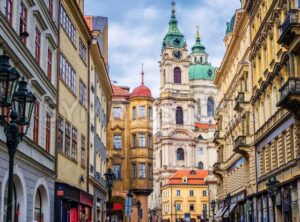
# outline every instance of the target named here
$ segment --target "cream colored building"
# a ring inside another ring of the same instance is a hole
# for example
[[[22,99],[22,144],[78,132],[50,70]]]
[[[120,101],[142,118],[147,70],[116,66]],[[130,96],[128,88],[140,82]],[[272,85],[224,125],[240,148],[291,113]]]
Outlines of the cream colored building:
[[[231,20],[227,25],[226,35],[224,40],[226,48],[225,54],[220,67],[216,72],[215,83],[218,89],[218,105],[216,113],[217,125],[217,130],[215,134],[215,140],[218,150],[218,160],[214,167],[214,173],[218,179],[218,186],[217,195],[219,204],[215,216],[217,220],[228,221],[241,221],[248,220],[253,221],[253,211],[249,213],[246,209],[254,204],[252,196],[255,192],[255,181],[256,177],[255,164],[255,149],[253,145],[253,116],[252,107],[250,101],[252,94],[252,79],[251,64],[249,59],[250,49],[250,30],[248,12],[243,8],[237,10]]]

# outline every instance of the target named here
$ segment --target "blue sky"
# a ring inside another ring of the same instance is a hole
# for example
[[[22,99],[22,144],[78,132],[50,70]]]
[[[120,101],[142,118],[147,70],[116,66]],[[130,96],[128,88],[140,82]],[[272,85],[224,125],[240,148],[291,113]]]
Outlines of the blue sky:
[[[156,98],[159,94],[159,64],[162,41],[168,29],[168,23],[171,13],[171,0],[85,0],[85,15],[98,15],[108,17],[109,23],[109,54],[110,76],[111,80],[117,81],[119,85],[131,86],[131,90],[140,84],[141,63],[144,62],[145,83],[151,90]],[[219,66],[225,51],[223,40],[226,28],[226,21],[229,21],[236,9],[240,7],[240,0],[176,0],[176,14],[181,32],[185,35],[189,50],[195,42],[196,25],[200,25],[201,40],[210,56],[211,63],[215,66]]]

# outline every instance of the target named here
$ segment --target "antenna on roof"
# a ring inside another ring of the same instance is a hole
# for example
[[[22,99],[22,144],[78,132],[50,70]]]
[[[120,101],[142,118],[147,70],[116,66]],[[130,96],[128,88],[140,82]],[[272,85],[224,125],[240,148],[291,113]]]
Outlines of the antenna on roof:
[[[142,80],[141,84],[144,85],[144,66],[142,61],[142,73],[141,71]]]

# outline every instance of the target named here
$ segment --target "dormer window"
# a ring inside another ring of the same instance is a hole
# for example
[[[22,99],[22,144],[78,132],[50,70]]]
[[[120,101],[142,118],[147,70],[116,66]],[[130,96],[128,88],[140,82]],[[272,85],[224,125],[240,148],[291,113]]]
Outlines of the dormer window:
[[[188,182],[188,178],[187,177],[183,177],[182,179],[182,183],[185,184],[189,183]]]

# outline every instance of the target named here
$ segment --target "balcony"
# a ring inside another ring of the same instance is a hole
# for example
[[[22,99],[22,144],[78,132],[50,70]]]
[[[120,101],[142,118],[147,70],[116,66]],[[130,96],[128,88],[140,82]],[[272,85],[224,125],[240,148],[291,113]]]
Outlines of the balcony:
[[[286,47],[287,48],[289,48],[294,41],[295,40],[298,38],[299,38],[300,28],[300,18],[299,14],[300,10],[298,9],[290,9],[283,23],[280,28],[280,36],[278,42],[280,44]],[[299,48],[300,46],[300,41],[296,41],[298,42],[297,44]]]
[[[277,106],[280,107],[284,108],[290,111],[297,116],[300,115],[300,78],[298,77],[290,77],[282,87],[279,91],[280,93],[280,100]]]
[[[213,166],[213,174],[221,178],[223,178],[222,172],[223,170],[221,168],[221,163],[220,162],[216,162]]]
[[[242,104],[245,103],[245,96],[244,92],[239,92],[238,95],[235,100],[235,105],[234,110],[239,112],[242,111]]]
[[[247,137],[245,136],[238,136],[234,141],[234,152],[241,154],[242,156],[248,159],[249,157],[250,146],[247,140]]]
[[[222,140],[224,135],[223,135],[222,131],[218,130],[216,130],[214,134],[214,138],[213,142],[218,144],[222,141],[219,140]]]

